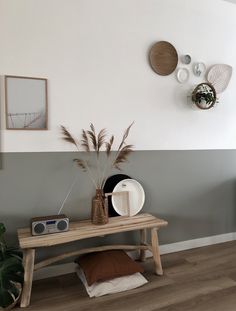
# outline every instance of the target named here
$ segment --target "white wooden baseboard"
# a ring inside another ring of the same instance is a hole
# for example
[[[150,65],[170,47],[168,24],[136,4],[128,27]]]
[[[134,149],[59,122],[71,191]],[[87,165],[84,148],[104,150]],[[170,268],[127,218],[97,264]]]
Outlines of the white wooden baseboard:
[[[177,252],[195,248],[207,246],[222,243],[236,240],[236,232],[232,233],[230,233],[218,235],[207,237],[190,240],[173,243],[160,246],[160,250],[161,254],[165,254]]]
[[[236,232],[230,233],[201,238],[173,243],[160,246],[160,250],[161,254],[165,254],[177,252],[195,248],[212,245],[227,242],[236,240]],[[34,273],[34,280],[44,279],[45,278],[57,276],[71,273],[75,272],[76,264],[74,263],[68,263],[64,264],[54,265],[39,270]],[[135,259],[138,255],[138,252],[130,252],[130,256]],[[149,251],[146,252],[147,257],[152,257],[152,253]]]

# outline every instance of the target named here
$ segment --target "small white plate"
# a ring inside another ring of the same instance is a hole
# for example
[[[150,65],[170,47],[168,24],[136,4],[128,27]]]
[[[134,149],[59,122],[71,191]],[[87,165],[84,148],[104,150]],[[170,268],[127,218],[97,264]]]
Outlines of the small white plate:
[[[124,216],[133,216],[137,214],[142,208],[144,204],[145,199],[145,195],[144,190],[140,183],[137,181],[133,179],[124,179],[117,184],[114,189],[113,192],[128,192],[128,194],[129,208],[127,205],[126,198],[127,198],[125,194],[123,195],[113,195],[112,198],[112,203],[115,210],[119,215]]]
[[[186,68],[178,68],[177,73],[177,79],[179,83],[186,83],[188,81],[189,77],[189,70]]]
[[[193,72],[195,76],[200,77],[205,73],[206,69],[206,65],[202,62],[197,62],[199,63],[195,63],[193,66]]]

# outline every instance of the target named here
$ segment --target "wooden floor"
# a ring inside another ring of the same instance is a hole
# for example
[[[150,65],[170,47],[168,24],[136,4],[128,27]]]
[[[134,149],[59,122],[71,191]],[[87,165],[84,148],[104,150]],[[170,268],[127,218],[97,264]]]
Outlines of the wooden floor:
[[[31,311],[83,311],[87,310],[120,311],[147,311],[151,310],[172,311],[236,311],[236,242],[231,242],[202,248],[161,256],[164,270],[164,277],[154,275],[152,271],[153,265],[152,260],[148,259],[144,264],[145,271],[145,276],[149,281],[149,283],[140,288],[121,293],[90,299],[77,276],[73,274],[33,282],[31,306],[24,310]]]

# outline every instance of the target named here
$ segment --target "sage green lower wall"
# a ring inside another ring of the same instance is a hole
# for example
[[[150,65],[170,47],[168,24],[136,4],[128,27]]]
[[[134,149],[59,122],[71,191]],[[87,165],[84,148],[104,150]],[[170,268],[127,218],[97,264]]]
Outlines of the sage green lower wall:
[[[123,172],[138,180],[144,187],[146,195],[146,200],[142,211],[150,213],[168,220],[170,226],[160,231],[160,243],[164,244],[232,232],[236,231],[236,204],[235,200],[236,186],[236,150],[212,150],[210,151],[137,151],[132,154],[128,162],[123,167]],[[89,217],[90,212],[91,198],[94,194],[94,189],[86,174],[78,170],[72,162],[76,154],[72,153],[7,153],[2,155],[2,168],[0,172],[0,222],[4,222],[8,230],[7,240],[16,244],[16,228],[29,225],[30,218],[35,216],[56,214],[75,176],[78,175],[78,180],[64,207],[64,212],[72,219],[83,219]],[[120,241],[123,242],[136,239],[136,234],[132,233],[86,241],[68,246],[73,249],[81,246]],[[45,253],[60,252],[62,247],[64,252],[65,245],[53,249],[39,250],[39,257],[44,257]]]

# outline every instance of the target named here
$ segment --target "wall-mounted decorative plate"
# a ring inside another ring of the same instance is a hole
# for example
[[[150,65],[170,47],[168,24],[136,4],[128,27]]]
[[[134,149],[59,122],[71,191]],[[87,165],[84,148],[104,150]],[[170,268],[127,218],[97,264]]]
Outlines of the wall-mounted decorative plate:
[[[162,41],[155,43],[152,47],[149,56],[151,66],[154,71],[158,74],[164,76],[169,75],[174,72],[177,66],[178,62],[178,55],[176,50],[172,44],[168,42],[164,41]]]
[[[233,69],[231,66],[224,64],[216,64],[218,65],[214,65],[209,71],[207,77],[208,82],[212,84],[214,87],[217,93],[222,93],[227,87],[230,81],[232,74]]]
[[[197,62],[199,63],[195,63],[193,66],[193,72],[195,76],[200,77],[205,73],[206,69],[206,65],[202,62]]]
[[[184,55],[181,57],[182,63],[187,65],[191,63],[191,56],[187,54],[185,55]]]
[[[189,77],[189,70],[186,68],[178,68],[177,71],[176,76],[179,83],[186,83],[188,81]]]

